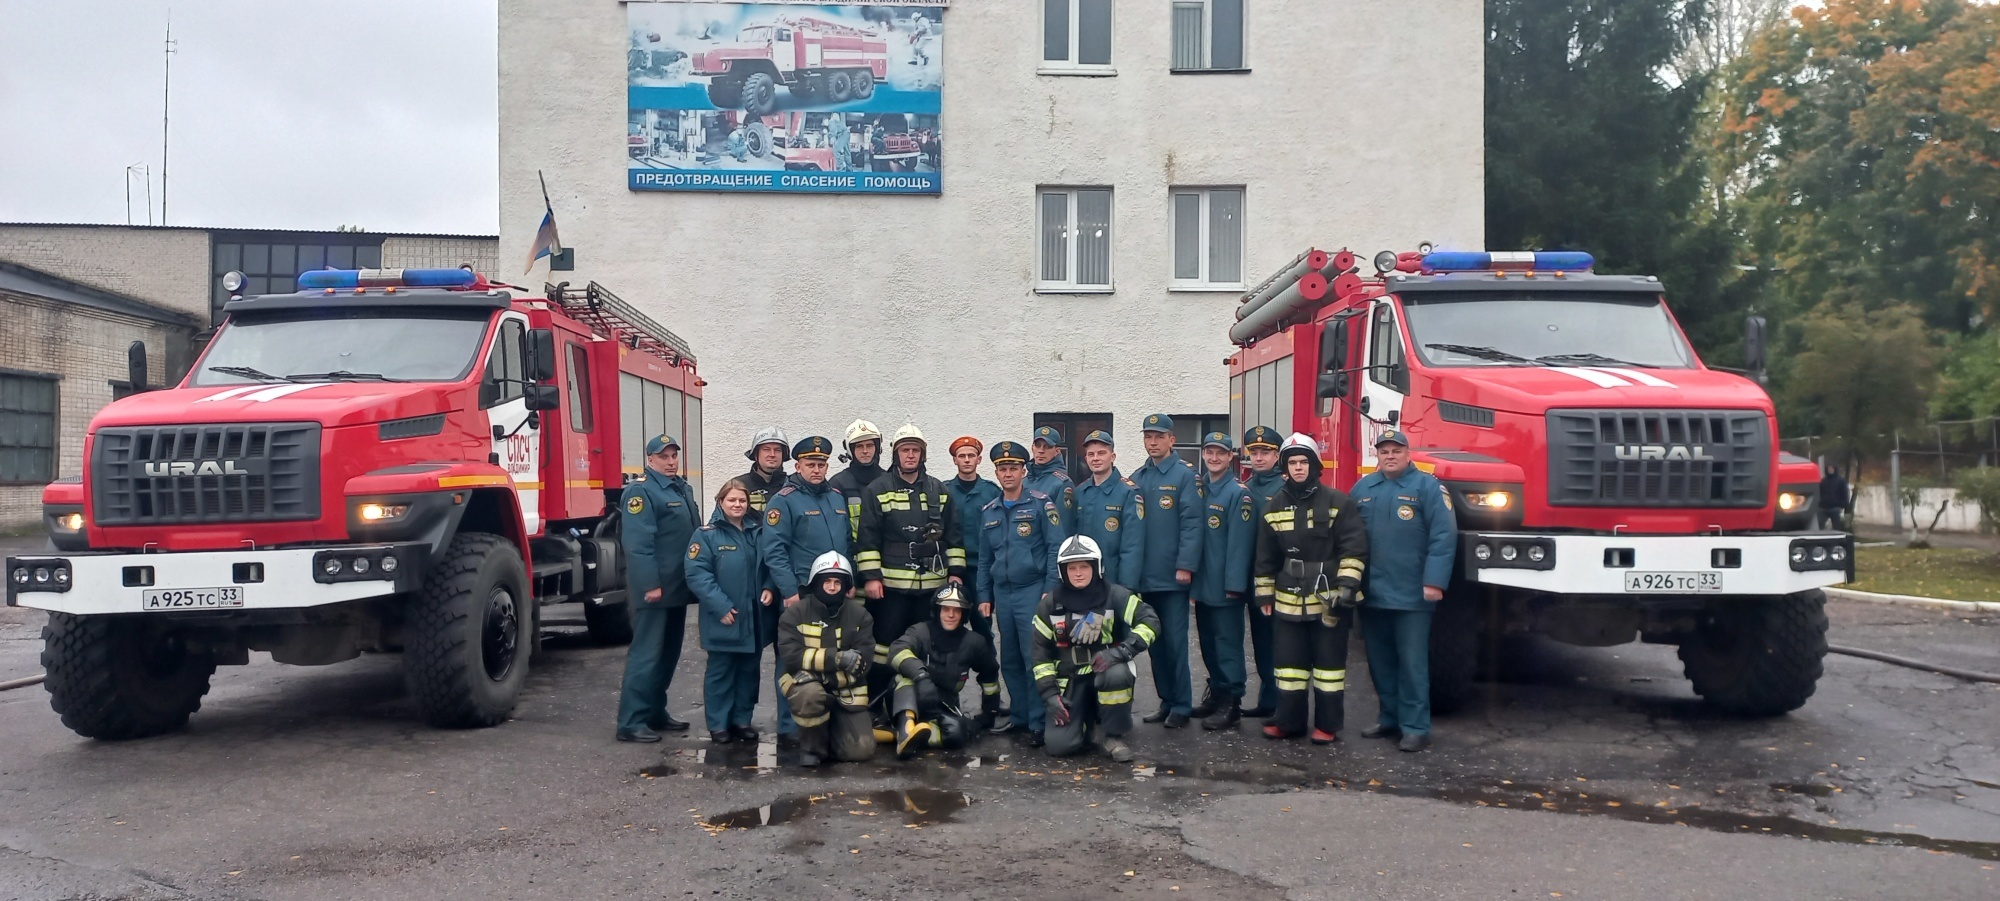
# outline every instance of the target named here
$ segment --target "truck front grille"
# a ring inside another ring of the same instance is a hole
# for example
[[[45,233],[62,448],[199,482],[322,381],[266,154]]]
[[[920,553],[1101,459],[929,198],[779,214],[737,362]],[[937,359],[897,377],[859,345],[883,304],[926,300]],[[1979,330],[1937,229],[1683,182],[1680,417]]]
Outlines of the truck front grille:
[[[1554,506],[1756,508],[1767,503],[1771,466],[1771,440],[1768,419],[1759,411],[1625,409],[1621,410],[1558,410],[1547,413],[1550,462],[1549,502]]]
[[[313,520],[320,515],[319,480],[320,425],[313,423],[258,423],[102,428],[95,433],[89,478],[95,522],[109,526]]]

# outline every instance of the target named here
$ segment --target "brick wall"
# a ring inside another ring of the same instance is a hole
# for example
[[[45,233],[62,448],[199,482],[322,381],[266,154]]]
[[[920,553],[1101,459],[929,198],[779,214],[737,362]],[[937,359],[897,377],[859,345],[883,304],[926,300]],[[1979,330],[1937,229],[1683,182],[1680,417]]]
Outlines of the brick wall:
[[[197,229],[130,228],[113,226],[87,227],[37,225],[0,225],[0,260],[17,263],[76,282],[196,315],[205,322],[209,314],[210,240],[208,233]]]
[[[83,437],[91,418],[112,399],[111,380],[124,381],[127,375],[126,350],[131,341],[142,340],[148,346],[149,384],[159,385],[172,374],[173,358],[187,340],[192,330],[0,291],[0,367],[61,376],[58,387],[57,477],[76,476],[81,470]],[[39,523],[41,486],[0,485],[0,531]]]
[[[477,272],[505,279],[505,275],[498,273],[498,238],[412,237],[390,236],[384,240],[382,248],[382,266],[386,268],[454,268],[470,262]]]

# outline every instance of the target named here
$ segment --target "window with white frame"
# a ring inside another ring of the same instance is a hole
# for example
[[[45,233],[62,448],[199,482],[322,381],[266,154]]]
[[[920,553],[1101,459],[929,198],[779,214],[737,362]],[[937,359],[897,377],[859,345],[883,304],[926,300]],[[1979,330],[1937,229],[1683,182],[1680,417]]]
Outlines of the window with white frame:
[[[1074,188],[1042,188],[1038,193],[1039,239],[1038,246],[1038,290],[1057,292],[1108,292],[1112,290],[1112,189],[1108,187],[1078,187]]]
[[[1244,189],[1240,187],[1216,187],[1212,188],[1175,188],[1171,190],[1170,211],[1172,243],[1172,288],[1210,288],[1239,289],[1243,286]]]
[[[1044,43],[1043,69],[1109,70],[1111,62],[1111,28],[1113,0],[1042,0]]]
[[[1172,4],[1172,70],[1179,71],[1220,70],[1240,70],[1244,68],[1244,0],[1175,0]]]

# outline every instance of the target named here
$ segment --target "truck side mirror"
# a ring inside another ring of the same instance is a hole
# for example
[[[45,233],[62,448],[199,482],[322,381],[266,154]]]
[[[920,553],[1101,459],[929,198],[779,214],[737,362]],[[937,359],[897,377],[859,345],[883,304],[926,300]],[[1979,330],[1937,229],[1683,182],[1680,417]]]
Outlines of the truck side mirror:
[[[1767,324],[1764,317],[1757,315],[1746,317],[1745,325],[1743,353],[1745,362],[1745,368],[1752,378],[1761,385],[1767,384],[1768,347]]]
[[[532,382],[547,382],[555,377],[556,350],[553,332],[548,329],[531,329],[529,333],[529,345],[527,357],[528,380]]]
[[[526,409],[530,411],[553,411],[558,409],[560,405],[560,389],[553,385],[530,385],[525,388],[524,398]]]
[[[1333,399],[1347,396],[1350,389],[1350,374],[1345,372],[1323,373],[1317,379],[1317,398],[1322,399]]]
[[[127,347],[128,379],[133,395],[149,390],[147,386],[148,362],[146,347],[143,341],[134,341]]]
[[[1319,357],[1319,368],[1322,373],[1336,372],[1344,368],[1347,356],[1348,330],[1348,321],[1344,318],[1339,318],[1332,321],[1320,334]]]

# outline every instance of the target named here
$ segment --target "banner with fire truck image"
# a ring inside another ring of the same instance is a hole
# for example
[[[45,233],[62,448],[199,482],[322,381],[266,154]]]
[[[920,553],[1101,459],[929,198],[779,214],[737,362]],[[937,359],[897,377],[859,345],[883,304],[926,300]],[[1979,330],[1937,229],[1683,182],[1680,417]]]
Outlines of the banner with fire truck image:
[[[628,185],[631,190],[798,193],[936,194],[941,193],[941,96],[945,0],[914,2],[699,2],[695,0],[628,2]]]

